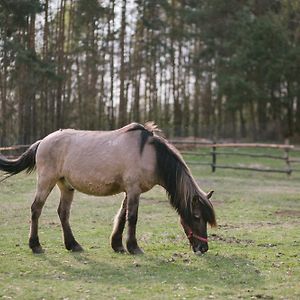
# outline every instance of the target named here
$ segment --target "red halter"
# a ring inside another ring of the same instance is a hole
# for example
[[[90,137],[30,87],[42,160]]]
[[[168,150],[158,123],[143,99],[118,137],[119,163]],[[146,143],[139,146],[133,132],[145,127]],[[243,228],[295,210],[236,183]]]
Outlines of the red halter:
[[[208,243],[208,239],[195,234],[193,232],[189,226],[183,222],[182,218],[181,221],[181,223],[183,227],[187,230],[187,236],[190,241],[192,237],[193,238],[194,238],[206,243]]]

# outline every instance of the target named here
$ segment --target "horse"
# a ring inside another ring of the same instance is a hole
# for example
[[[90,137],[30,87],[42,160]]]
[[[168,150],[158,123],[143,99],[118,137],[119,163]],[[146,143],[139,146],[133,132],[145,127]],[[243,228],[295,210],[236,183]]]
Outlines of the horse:
[[[66,249],[74,252],[83,251],[82,247],[75,239],[69,222],[70,210],[75,190],[89,195],[104,196],[125,193],[125,197],[115,217],[113,229],[110,239],[110,245],[115,252],[123,253],[127,251],[131,254],[142,254],[143,250],[138,245],[136,237],[136,228],[140,194],[148,191],[156,185],[160,185],[165,189],[171,205],[178,213],[181,224],[193,250],[197,255],[208,251],[207,225],[216,226],[216,219],[213,205],[209,199],[213,192],[205,193],[197,184],[178,150],[161,135],[157,126],[149,122],[144,125],[132,123],[116,130],[106,131],[90,131],[70,129],[61,129],[52,133],[31,145],[23,154],[16,159],[8,159],[1,154],[0,159],[0,170],[6,172],[6,178],[24,171],[28,173],[37,170],[37,184],[35,197],[31,207],[31,215],[29,245],[33,253],[43,253],[44,251],[40,243],[38,233],[38,221],[47,198],[56,184],[60,191],[60,201],[57,211],[63,231],[64,242]],[[123,245],[122,236],[127,221],[127,227],[126,250]]]

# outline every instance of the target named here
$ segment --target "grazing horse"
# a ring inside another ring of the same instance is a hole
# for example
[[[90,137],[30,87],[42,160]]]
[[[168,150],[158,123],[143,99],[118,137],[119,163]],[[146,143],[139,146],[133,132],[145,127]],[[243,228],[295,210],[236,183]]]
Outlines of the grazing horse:
[[[217,225],[213,207],[209,199],[213,192],[205,194],[197,185],[189,169],[176,149],[156,133],[160,130],[151,122],[144,125],[133,123],[119,129],[111,131],[80,131],[71,129],[59,130],[32,144],[28,150],[15,160],[10,160],[0,155],[0,169],[10,175],[14,175],[24,170],[31,173],[36,167],[37,175],[37,188],[34,201],[31,207],[31,220],[29,246],[35,254],[43,252],[38,235],[38,221],[47,197],[56,184],[59,188],[61,193],[59,206],[57,211],[62,225],[65,246],[68,250],[77,251],[83,250],[79,243],[74,238],[69,222],[70,209],[75,190],[88,194],[99,196],[105,196],[125,192],[125,197],[115,218],[113,230],[111,236],[111,246],[115,252],[126,252],[121,239],[126,221],[128,225],[128,232],[126,242],[126,250],[133,255],[143,253],[138,245],[136,237],[136,227],[140,194],[148,191],[157,184],[165,188],[171,204],[180,216],[181,223],[195,254],[205,253],[208,249],[207,232],[207,222],[212,226]]]

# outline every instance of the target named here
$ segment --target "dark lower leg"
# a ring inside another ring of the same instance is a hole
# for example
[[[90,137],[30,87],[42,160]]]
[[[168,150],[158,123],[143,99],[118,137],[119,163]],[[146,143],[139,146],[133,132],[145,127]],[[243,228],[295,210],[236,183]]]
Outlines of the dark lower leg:
[[[128,237],[126,243],[126,245],[127,249],[130,254],[143,254],[143,252],[139,246],[138,247],[136,236],[136,226],[134,225],[129,225],[128,228]]]
[[[69,226],[64,226],[63,224],[64,238],[64,243],[67,250],[70,250],[74,252],[78,252],[83,251],[83,249],[80,244],[76,241]]]
[[[70,226],[69,221],[70,208],[72,200],[73,194],[72,194],[70,199],[62,198],[61,199],[58,209],[58,214],[61,221],[63,231],[64,241],[65,246],[67,250],[70,250],[76,252],[83,251],[83,249],[80,245],[75,239]]]
[[[115,218],[113,231],[111,235],[111,245],[113,249],[115,252],[124,253],[125,249],[122,242],[122,237],[125,226],[126,220],[127,197],[126,196],[122,203],[121,207],[118,212]]]
[[[139,199],[140,198],[136,197],[135,198],[131,198],[128,202],[127,208],[127,212],[128,232],[127,239],[126,243],[127,249],[130,254],[143,254],[143,252],[139,247],[137,243],[136,234],[136,228],[138,213],[138,209]]]
[[[55,180],[52,180],[46,176],[42,176],[42,174],[39,174],[38,178],[37,190],[36,194],[35,199],[31,207],[31,223],[30,227],[29,246],[32,249],[33,253],[40,253],[44,252],[40,244],[38,234],[38,221],[42,211],[43,207],[48,196],[55,184]]]
[[[33,253],[42,253],[44,252],[40,244],[38,234],[38,220],[40,216],[42,209],[44,203],[38,201],[37,198],[36,199],[31,207],[31,224],[30,229],[29,246],[32,250]]]

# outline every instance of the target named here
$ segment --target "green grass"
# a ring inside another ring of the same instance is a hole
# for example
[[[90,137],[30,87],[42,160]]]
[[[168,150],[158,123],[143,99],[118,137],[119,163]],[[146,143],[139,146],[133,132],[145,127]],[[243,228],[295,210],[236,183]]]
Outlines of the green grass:
[[[208,253],[199,257],[193,254],[179,224],[177,215],[170,206],[162,189],[158,187],[142,196],[140,206],[137,238],[145,252],[143,256],[120,255],[113,252],[109,244],[109,238],[112,227],[112,220],[122,200],[122,195],[111,197],[98,198],[76,193],[71,214],[71,223],[75,236],[86,251],[79,254],[69,253],[63,246],[60,224],[56,212],[59,196],[57,189],[52,193],[47,201],[40,220],[40,240],[46,251],[43,255],[33,255],[27,246],[31,203],[35,189],[35,175],[18,175],[0,183],[0,298],[5,299],[300,299],[300,241],[299,237],[300,219],[300,174],[296,173],[289,177],[283,174],[273,174],[217,169],[216,173],[211,173],[209,168],[192,165],[192,171],[201,188],[207,191],[211,189],[216,190],[213,198],[219,225],[217,229],[209,229],[210,249]],[[228,157],[227,163],[239,163],[240,158]],[[186,160],[196,160],[201,158],[189,156]],[[257,163],[257,159],[253,160],[246,163]],[[262,163],[270,163],[266,160],[262,159]]]

